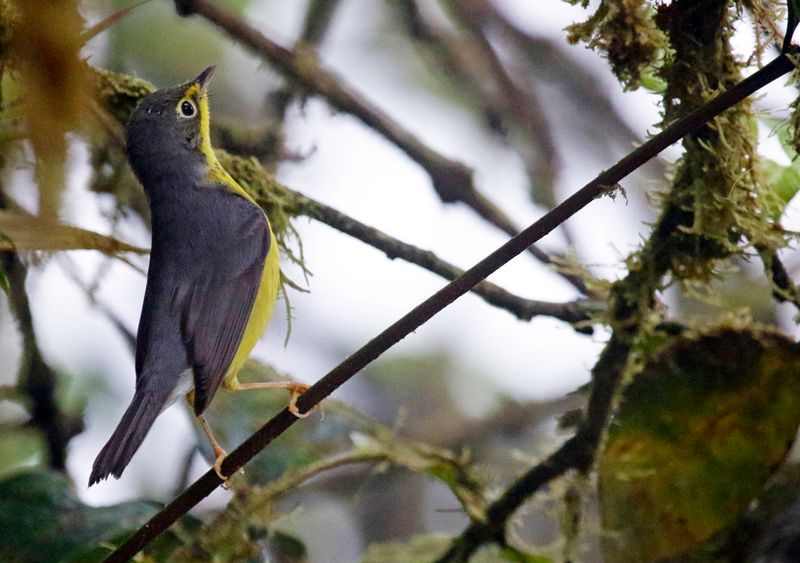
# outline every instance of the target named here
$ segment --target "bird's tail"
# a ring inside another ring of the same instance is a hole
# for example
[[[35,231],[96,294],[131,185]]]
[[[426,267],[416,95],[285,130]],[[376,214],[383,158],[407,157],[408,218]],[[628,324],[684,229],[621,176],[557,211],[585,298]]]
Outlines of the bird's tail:
[[[167,398],[162,395],[148,391],[137,391],[131,403],[111,437],[95,459],[89,481],[89,486],[106,479],[111,475],[118,479],[138,449],[155,420],[161,411]]]

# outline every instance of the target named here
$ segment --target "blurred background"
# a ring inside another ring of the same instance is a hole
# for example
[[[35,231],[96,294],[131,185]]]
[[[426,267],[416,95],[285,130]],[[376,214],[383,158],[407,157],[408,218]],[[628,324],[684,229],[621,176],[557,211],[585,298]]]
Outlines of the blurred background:
[[[658,86],[625,91],[601,55],[566,41],[565,26],[585,20],[591,11],[562,1],[485,0],[467,3],[342,1],[220,0],[216,1],[283,47],[307,42],[340,80],[439,155],[472,169],[474,186],[514,227],[524,228],[657,130],[660,114]],[[586,322],[577,328],[547,315],[524,320],[469,293],[399,344],[336,393],[323,421],[315,413],[266,450],[246,475],[254,483],[266,483],[288,470],[352,445],[355,436],[375,430],[459,452],[466,451],[490,479],[489,490],[508,481],[570,434],[556,429],[556,418],[582,405],[582,395],[571,393],[589,381],[589,372],[608,334],[603,325]],[[442,201],[426,169],[378,131],[310,92],[288,86],[282,75],[204,19],[178,17],[172,2],[145,2],[84,45],[79,53],[91,66],[136,76],[161,88],[186,81],[211,64],[218,65],[210,87],[212,122],[245,135],[235,140],[217,134],[216,143],[234,153],[255,156],[284,185],[402,241],[432,252],[465,270],[510,237],[467,203]],[[132,349],[145,283],[147,256],[125,254],[125,262],[92,250],[20,253],[31,323],[19,320],[6,293],[0,293],[0,381],[6,394],[0,404],[0,477],[48,463],[46,440],[28,424],[30,403],[15,396],[17,377],[35,339],[40,357],[56,376],[56,403],[66,416],[83,422],[66,445],[65,469],[79,501],[93,507],[137,499],[165,501],[209,468],[208,449],[187,406],[178,403],[162,414],[122,478],[85,488],[92,462],[131,399],[135,380]],[[272,370],[310,384],[446,282],[433,273],[371,247],[319,221],[296,216],[290,245],[309,272],[284,259],[283,273],[306,292],[289,287],[255,353],[254,378]],[[420,533],[459,533],[469,521],[449,489],[403,458],[400,462],[347,467],[324,472],[279,502],[276,528],[301,539],[313,561],[355,561],[372,542],[402,541]],[[624,258],[639,245],[655,214],[647,196],[663,188],[679,150],[674,147],[624,181],[625,194],[596,201],[540,243],[541,251],[564,259],[562,272],[525,252],[489,279],[521,298],[602,308],[602,287],[625,272]],[[112,140],[69,133],[64,180],[57,216],[64,222],[148,248],[149,233],[141,196],[121,161],[102,152],[115,150]],[[286,394],[252,398],[220,392],[209,417],[229,450],[285,405]],[[4,140],[3,199],[35,215],[41,206],[30,144]],[[749,281],[749,265],[743,264],[730,298],[793,331],[789,307],[774,307],[765,281]],[[559,515],[546,497],[525,513],[517,530],[523,541],[546,546],[559,538]],[[87,29],[132,3],[122,1],[85,0],[77,6]],[[780,82],[759,99],[756,106],[780,120],[796,92]],[[737,53],[755,69],[757,38],[746,12],[734,36]],[[760,153],[782,165],[790,164],[768,120],[760,124]],[[225,506],[232,493],[218,490],[193,513],[204,520]],[[568,273],[585,269],[598,284],[582,291]],[[784,215],[784,227],[797,226],[798,214],[791,206]],[[682,297],[667,298],[679,311]],[[790,272],[798,262],[787,256]]]

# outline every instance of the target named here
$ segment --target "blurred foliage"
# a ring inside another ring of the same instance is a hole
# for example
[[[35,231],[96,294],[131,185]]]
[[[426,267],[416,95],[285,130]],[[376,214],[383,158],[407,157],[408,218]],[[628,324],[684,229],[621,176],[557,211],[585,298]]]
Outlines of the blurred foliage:
[[[393,430],[336,401],[325,402],[324,421],[318,413],[294,426],[275,440],[276,447],[268,448],[247,466],[244,479],[234,476],[234,499],[222,513],[207,524],[199,540],[204,552],[217,555],[224,554],[227,561],[238,560],[250,551],[252,536],[260,537],[267,534],[271,523],[282,514],[278,502],[307,481],[321,474],[346,465],[370,465],[380,472],[385,472],[389,466],[398,466],[435,479],[446,485],[460,502],[464,510],[473,517],[482,517],[485,506],[483,481],[470,465],[468,456],[455,454],[445,449],[403,439]],[[220,392],[207,412],[206,418],[222,444],[238,443],[255,431],[268,417],[286,406],[287,394],[266,391],[248,391],[232,393]],[[242,382],[286,380],[265,366],[250,360],[239,375]],[[214,458],[210,446],[204,445],[203,450],[209,462]],[[196,546],[190,546],[183,551],[192,553]],[[198,429],[199,443],[205,442]]]
[[[188,20],[177,23],[174,6],[171,2],[149,1],[135,10],[128,16],[110,28],[108,34],[108,52],[104,58],[110,70],[147,76],[154,82],[163,85],[175,84],[186,80],[187,62],[198,66],[198,72],[210,64],[223,62],[225,47],[229,43],[223,35],[211,30],[204,22]],[[251,0],[219,0],[216,4],[241,16]],[[131,6],[132,0],[111,0],[110,5],[112,11]],[[164,56],[165,52],[172,56]]]
[[[729,524],[755,500],[770,474],[786,457],[800,424],[800,347],[776,331],[743,327],[725,327],[694,335],[676,337],[650,356],[642,371],[623,394],[621,407],[611,427],[597,467],[604,534],[604,552],[609,561],[648,561],[677,555],[699,544]]]
[[[761,157],[761,165],[766,176],[766,185],[772,192],[774,197],[768,199],[767,203],[771,218],[776,220],[781,217],[786,207],[800,189],[800,162],[797,151],[792,139],[792,127],[790,123],[766,117],[762,117],[760,121],[770,128],[771,135],[776,136],[784,153],[789,158],[790,163],[784,166],[767,157]]]
[[[83,42],[81,36],[83,21],[78,10],[78,0],[54,0],[46,2],[32,2],[25,0],[13,0],[10,5],[4,1],[4,11],[0,15],[6,25],[13,17],[13,31],[0,33],[0,41],[10,39],[9,63],[15,70],[13,76],[20,81],[20,97],[28,135],[36,156],[36,175],[39,188],[39,213],[50,220],[57,216],[65,180],[67,149],[66,133],[80,128],[87,114],[89,94],[84,64],[80,59],[79,52]]]
[[[34,217],[12,212],[0,211],[0,251],[48,251],[71,250],[97,250],[109,255],[113,255],[121,252],[148,253],[148,250],[129,245],[114,238],[79,228],[63,224],[40,217]]]
[[[453,538],[443,535],[421,535],[411,538],[407,543],[396,543],[376,544],[370,547],[363,556],[362,563],[426,563],[434,560],[444,552]],[[469,561],[476,563],[513,562],[522,563],[551,563],[551,559],[539,556],[525,554],[511,547],[488,546],[475,554]]]
[[[160,506],[154,502],[136,501],[100,508],[92,508],[81,503],[75,494],[73,485],[64,475],[45,471],[32,471],[14,475],[0,482],[0,559],[8,563],[87,562],[100,561],[108,552],[108,544],[128,535],[159,510]],[[146,554],[156,560],[163,560],[180,542],[179,538],[182,530],[196,528],[197,522],[193,517],[184,517],[173,530],[163,536],[147,550]]]

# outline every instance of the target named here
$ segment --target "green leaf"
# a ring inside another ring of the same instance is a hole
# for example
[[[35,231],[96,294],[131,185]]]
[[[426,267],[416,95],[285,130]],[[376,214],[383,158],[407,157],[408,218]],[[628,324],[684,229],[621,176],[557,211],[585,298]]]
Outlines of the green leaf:
[[[8,475],[19,471],[21,467],[29,466],[33,463],[40,461],[45,450],[42,433],[32,427],[13,424],[3,424],[0,428],[0,477]]]
[[[603,549],[607,560],[624,562],[652,560],[673,557],[699,544],[727,526],[757,498],[774,468],[784,461],[800,423],[800,346],[776,332],[723,328],[694,338],[680,337],[652,356],[624,393],[621,405],[597,463],[603,529]]]
[[[768,158],[764,157],[762,160],[762,166],[766,173],[767,179],[767,184],[770,188],[775,199],[767,204],[768,211],[771,217],[776,219],[780,217],[786,207],[800,189],[800,159],[796,160],[787,166],[782,166],[776,162]]]
[[[109,540],[127,531],[135,529],[156,512],[157,506],[151,503],[139,502],[130,502],[106,508],[90,508],[80,503],[67,479],[63,475],[49,472],[32,472],[15,475],[0,482],[0,560],[19,562],[64,561],[101,542]]]
[[[81,503],[75,494],[74,487],[64,475],[55,472],[33,471],[14,475],[0,482],[0,561],[15,563],[58,561],[98,561],[108,554],[111,546],[117,544],[140,526],[160,509],[160,505],[151,502],[136,501],[100,508],[90,507]],[[160,538],[148,550],[148,554],[158,560],[164,560],[179,543],[176,536],[171,532]],[[198,528],[195,518],[187,517],[178,522],[178,528]]]

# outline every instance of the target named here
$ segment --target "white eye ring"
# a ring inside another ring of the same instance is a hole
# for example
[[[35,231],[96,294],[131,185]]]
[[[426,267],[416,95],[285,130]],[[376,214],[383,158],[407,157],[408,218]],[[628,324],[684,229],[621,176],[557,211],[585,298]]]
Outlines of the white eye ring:
[[[187,118],[193,117],[197,114],[195,105],[189,100],[183,100],[179,105],[177,109],[180,116]]]

